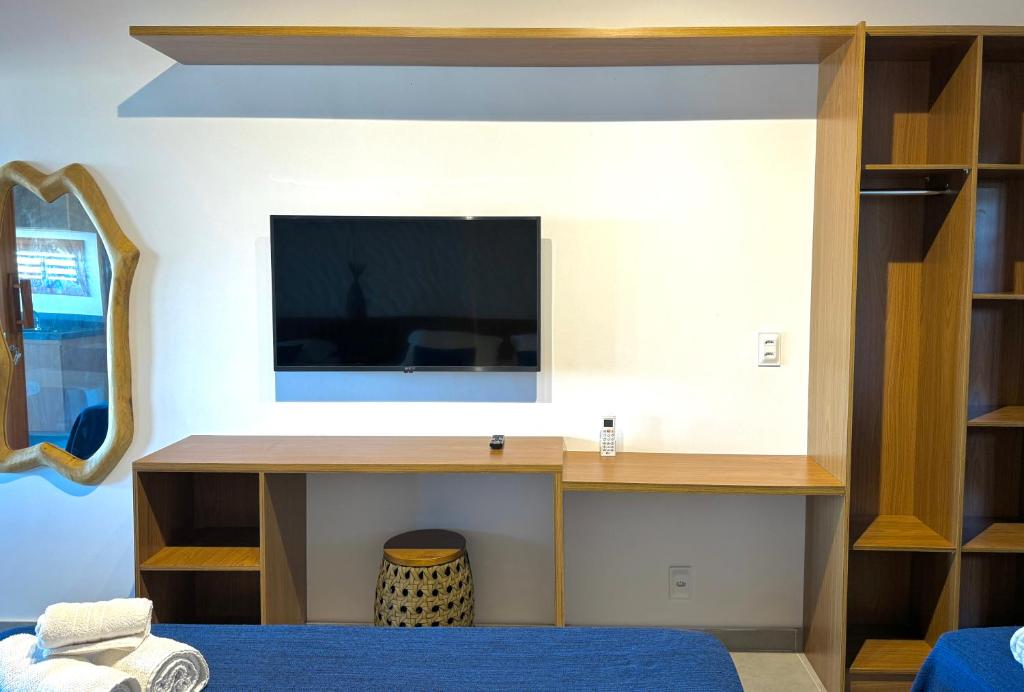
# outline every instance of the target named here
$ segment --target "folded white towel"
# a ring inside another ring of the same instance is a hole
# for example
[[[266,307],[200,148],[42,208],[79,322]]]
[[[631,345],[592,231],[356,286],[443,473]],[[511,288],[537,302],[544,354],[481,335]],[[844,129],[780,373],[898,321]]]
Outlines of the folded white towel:
[[[152,602],[147,599],[132,598],[90,603],[60,603],[49,606],[37,622],[36,633],[40,647],[48,649],[51,654],[64,655],[83,655],[107,649],[133,650],[139,646],[150,630],[152,610]]]
[[[111,651],[97,654],[90,659],[98,664],[111,667],[139,680],[143,692],[197,692],[205,688],[209,680],[209,667],[201,653],[189,645],[150,634],[138,648],[127,654]]]
[[[1022,627],[1013,634],[1010,641],[1010,647],[1012,654],[1017,661],[1023,665],[1024,665],[1024,627]]]
[[[8,637],[0,641],[0,690],[7,692],[140,692],[140,683],[128,673],[71,658],[56,657],[42,660],[36,637],[29,634],[20,634]]]

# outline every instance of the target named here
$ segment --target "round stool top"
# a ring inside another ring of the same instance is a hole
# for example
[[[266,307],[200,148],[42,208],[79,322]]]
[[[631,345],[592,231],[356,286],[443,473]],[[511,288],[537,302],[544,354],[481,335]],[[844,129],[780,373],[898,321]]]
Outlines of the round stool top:
[[[466,545],[465,538],[456,532],[438,529],[428,529],[402,533],[387,540],[384,546],[384,556],[390,563],[406,566],[432,566],[444,564],[454,561],[465,553]]]

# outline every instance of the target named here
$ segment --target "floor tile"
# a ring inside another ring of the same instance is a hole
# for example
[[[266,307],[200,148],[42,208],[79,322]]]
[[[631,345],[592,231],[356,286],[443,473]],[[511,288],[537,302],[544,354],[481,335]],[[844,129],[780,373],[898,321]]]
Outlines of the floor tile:
[[[820,684],[801,654],[789,653],[750,653],[745,652],[731,654],[742,682],[745,692],[819,692],[824,689]]]

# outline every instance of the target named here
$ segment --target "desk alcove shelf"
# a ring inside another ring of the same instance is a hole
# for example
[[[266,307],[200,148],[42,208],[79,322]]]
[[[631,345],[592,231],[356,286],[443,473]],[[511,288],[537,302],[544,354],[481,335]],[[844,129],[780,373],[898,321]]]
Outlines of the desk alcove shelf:
[[[844,484],[806,456],[667,454],[659,453],[619,453],[615,458],[605,458],[590,452],[566,452],[562,483],[565,490],[600,492],[658,492],[681,493],[813,495],[841,495],[845,493]]]

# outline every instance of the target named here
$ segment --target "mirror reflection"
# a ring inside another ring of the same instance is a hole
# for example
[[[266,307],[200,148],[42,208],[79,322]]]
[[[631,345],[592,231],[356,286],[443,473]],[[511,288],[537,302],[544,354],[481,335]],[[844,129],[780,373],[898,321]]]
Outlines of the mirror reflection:
[[[2,312],[4,336],[16,364],[7,424],[8,440],[13,449],[49,442],[85,460],[103,444],[108,428],[108,376],[106,342],[106,326],[111,267],[103,243],[86,211],[73,195],[67,194],[48,204],[26,189],[16,186],[13,190],[13,221],[16,233],[3,237],[3,275],[8,299]]]

